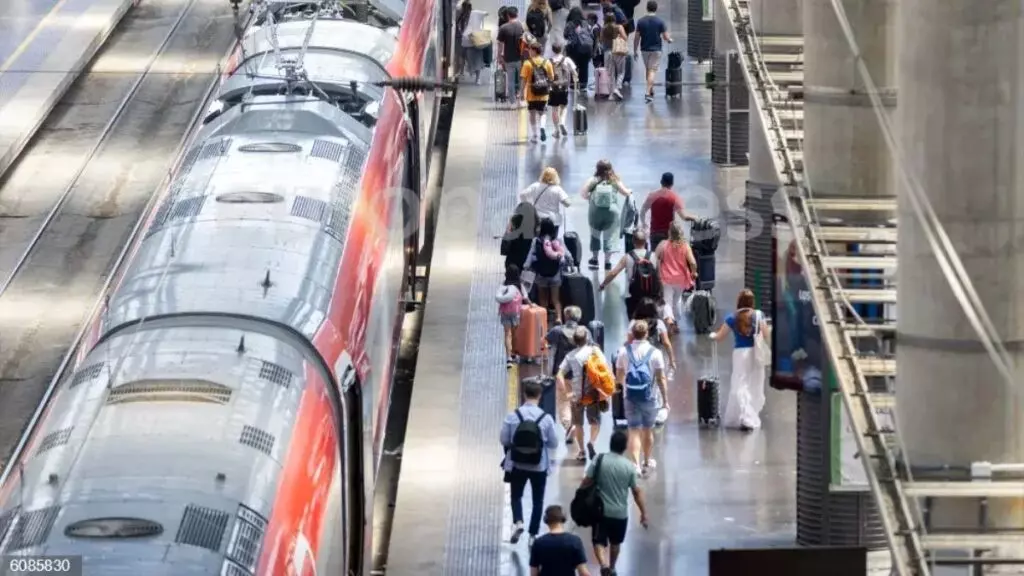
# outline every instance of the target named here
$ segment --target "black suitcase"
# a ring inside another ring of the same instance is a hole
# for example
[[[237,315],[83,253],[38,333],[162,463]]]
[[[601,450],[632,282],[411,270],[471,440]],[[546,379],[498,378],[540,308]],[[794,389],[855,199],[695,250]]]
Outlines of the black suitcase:
[[[696,260],[698,277],[697,280],[697,289],[710,291],[714,288],[716,276],[716,261],[714,253],[706,254],[694,251],[694,255]]]
[[[719,384],[717,342],[712,341],[711,352],[712,356],[711,361],[712,369],[711,374],[697,379],[697,401],[698,425],[702,427],[717,427],[720,421],[719,406]]]
[[[493,73],[494,83],[494,95],[495,101],[504,103],[508,101],[508,78],[507,71],[503,68],[496,68]]]
[[[588,128],[588,122],[587,107],[580,105],[575,105],[573,113],[573,127],[574,135],[583,135],[587,134]]]
[[[582,254],[581,243],[578,235],[576,232],[566,231],[563,237],[565,247],[567,251],[571,256],[573,260],[573,265],[577,267],[580,266]]]
[[[557,421],[556,383],[555,378],[548,376],[533,376],[521,379],[521,384],[531,381],[539,382],[543,390],[539,405],[544,411]],[[520,403],[524,402],[525,398],[522,393],[523,387],[524,386],[520,385]]]
[[[673,51],[668,54],[667,69],[681,69],[683,62],[683,57],[681,53],[677,51]]]
[[[713,297],[710,292],[703,290],[698,290],[692,296],[690,313],[693,319],[695,333],[699,335],[710,333],[716,321],[716,305]]]
[[[596,320],[594,320],[586,324],[591,333],[594,342],[604,353],[605,337],[605,328],[603,322]]]
[[[665,94],[667,98],[678,98],[682,96],[683,72],[681,68],[672,69],[671,67],[665,70]]]
[[[623,385],[617,383],[615,392],[612,397],[611,404],[612,421],[615,429],[626,429],[628,422],[625,413],[625,405]],[[611,360],[613,368],[617,363],[618,357],[618,353],[625,353],[621,348],[619,351]]]
[[[578,268],[562,273],[562,282],[560,288],[560,298],[563,306],[576,306],[580,308],[582,313],[580,324],[585,325],[596,319],[596,308],[594,288],[591,279],[579,273]]]
[[[721,236],[721,229],[717,220],[702,218],[693,223],[691,230],[691,245],[694,251],[706,254],[713,254],[717,249]]]

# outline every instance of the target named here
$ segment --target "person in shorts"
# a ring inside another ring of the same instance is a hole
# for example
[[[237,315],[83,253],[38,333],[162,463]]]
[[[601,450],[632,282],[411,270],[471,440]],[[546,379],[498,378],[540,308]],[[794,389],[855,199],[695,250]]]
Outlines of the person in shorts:
[[[555,323],[562,323],[562,305],[560,300],[561,270],[565,267],[574,265],[571,256],[557,237],[558,229],[552,220],[542,217],[539,227],[538,236],[534,239],[525,264],[525,269],[532,271],[535,275],[534,284],[537,288],[537,297],[538,303],[541,307],[548,308],[550,304],[555,311]]]
[[[654,436],[653,432],[659,411],[662,407],[669,410],[666,381],[665,361],[662,353],[648,341],[648,324],[642,320],[631,323],[628,339],[623,351],[616,357],[616,378],[620,387],[625,386],[627,373],[631,362],[647,362],[654,381],[651,385],[657,387],[664,404],[659,406],[658,397],[654,390],[650,390],[649,399],[645,401],[636,401],[625,395],[625,410],[633,460],[637,472],[644,475],[657,466],[652,454]]]
[[[498,66],[506,71],[508,76],[507,91],[514,107],[518,108],[520,104],[519,98],[521,93],[520,84],[521,71],[523,63],[520,48],[520,42],[526,31],[525,26],[518,19],[519,11],[515,6],[509,6],[506,12],[508,20],[499,26],[496,39],[498,46],[497,56]]]
[[[646,87],[645,100],[648,104],[653,101],[655,80],[663,50],[663,42],[671,44],[673,40],[668,33],[666,23],[656,14],[659,4],[654,0],[648,0],[646,6],[647,14],[638,20],[636,24],[636,32],[634,38],[634,58],[641,53],[646,72]]]
[[[516,361],[513,351],[513,333],[520,323],[520,316],[523,303],[528,301],[528,296],[521,283],[521,273],[518,266],[511,264],[506,267],[504,284],[499,287],[495,297],[498,304],[499,319],[504,331],[504,340],[508,365],[512,366]]]
[[[534,43],[529,48],[530,57],[522,65],[522,84],[523,96],[526,101],[529,112],[529,122],[531,131],[530,142],[535,144],[538,140],[538,133],[540,141],[546,140],[546,134],[543,124],[552,84],[554,80],[554,70],[551,62],[543,57],[543,47],[538,43]],[[546,81],[547,89],[542,93],[535,90],[534,81],[534,74],[546,73]]]
[[[587,381],[585,373],[585,364],[592,354],[598,354],[603,359],[603,353],[600,348],[592,343],[589,330],[584,326],[577,326],[572,337],[574,349],[566,354],[556,373],[556,382],[560,390],[564,391],[565,397],[571,408],[571,420],[573,435],[577,452],[576,459],[581,462],[585,462],[588,455],[592,461],[597,455],[594,445],[600,434],[601,413],[600,404],[596,401],[584,402],[587,395]],[[589,438],[584,452],[584,437],[583,422],[585,418],[590,428]],[[568,381],[566,376],[572,375]]]
[[[598,460],[591,464],[587,470],[583,485],[588,485],[596,482],[604,508],[604,517],[593,527],[592,540],[596,559],[601,567],[601,576],[611,576],[615,574],[615,569],[621,546],[625,539],[628,527],[629,509],[629,498],[631,493],[640,513],[640,524],[646,528],[648,524],[644,494],[638,484],[638,476],[633,462],[624,455],[628,442],[626,434],[621,431],[615,431],[610,440],[610,452],[600,455]],[[595,469],[600,461],[600,469],[595,480]]]

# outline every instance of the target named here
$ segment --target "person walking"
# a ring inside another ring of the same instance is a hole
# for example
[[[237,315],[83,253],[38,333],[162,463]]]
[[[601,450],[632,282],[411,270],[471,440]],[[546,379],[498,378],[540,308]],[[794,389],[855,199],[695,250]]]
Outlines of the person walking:
[[[565,53],[575,65],[578,76],[577,94],[585,95],[589,81],[589,72],[592,59],[595,53],[595,40],[592,27],[587,21],[580,7],[574,6],[569,10],[563,34],[565,42]]]
[[[614,171],[611,163],[605,159],[596,163],[594,176],[585,183],[581,191],[582,197],[588,201],[588,222],[590,230],[590,250],[592,255],[588,263],[590,269],[599,269],[599,254],[603,250],[605,257],[605,269],[609,271],[612,267],[611,261],[620,233],[621,218],[620,213],[620,201],[617,196],[629,197],[631,193]]]
[[[589,457],[592,461],[596,456],[595,443],[599,437],[601,420],[599,402],[595,401],[586,377],[585,364],[592,354],[596,354],[605,362],[603,353],[598,346],[592,344],[591,336],[586,327],[577,326],[572,336],[574,349],[564,356],[556,374],[556,382],[570,406],[574,444],[577,450],[576,459],[582,463]],[[585,419],[590,428],[589,439],[584,445],[584,434],[583,423]]]
[[[670,319],[672,326],[673,332],[678,332],[678,322],[683,316],[683,304],[684,294],[694,289],[697,276],[696,260],[689,244],[683,236],[682,225],[678,222],[672,221],[669,230],[668,241],[659,243],[655,251],[655,255],[663,289],[663,294],[667,310],[666,317]]]
[[[517,360],[513,351],[513,332],[519,326],[522,307],[524,303],[529,303],[527,292],[522,288],[520,267],[510,263],[506,268],[504,281],[496,293],[496,299],[498,306],[499,318],[504,331],[504,341],[508,366],[510,367],[515,364]]]
[[[532,511],[528,530],[530,547],[538,534],[543,510],[547,478],[552,468],[552,459],[560,441],[560,434],[554,419],[538,405],[543,392],[540,381],[527,379],[522,382],[523,404],[505,417],[500,436],[500,442],[505,451],[504,468],[511,492],[511,507],[514,525],[510,541],[514,544],[518,543],[524,531],[524,517],[522,503],[526,484],[530,483]]]
[[[547,105],[554,81],[554,72],[551,62],[543,57],[543,49],[541,44],[535,42],[529,48],[530,57],[523,63],[521,72],[523,83],[523,97],[527,103],[527,107],[529,111],[529,121],[531,133],[530,142],[535,144],[538,140],[538,131],[540,141],[546,141],[546,133],[543,122]]]
[[[617,356],[616,377],[624,392],[625,410],[633,460],[638,473],[645,475],[657,467],[653,455],[653,433],[659,409],[658,393],[662,400],[661,407],[667,411],[670,407],[667,395],[667,381],[664,358],[660,350],[649,341],[648,322],[636,321],[631,324],[629,337],[624,352]]]
[[[499,27],[496,38],[498,47],[497,53],[498,65],[505,70],[508,78],[508,97],[514,108],[521,107],[522,79],[523,58],[521,47],[521,42],[526,30],[524,26],[518,19],[518,9],[514,6],[509,6],[505,12],[508,21]]]
[[[538,181],[530,185],[519,193],[518,198],[519,203],[531,203],[535,208],[538,220],[545,219],[551,220],[555,227],[555,237],[560,237],[561,228],[563,221],[562,207],[569,207],[571,203],[568,195],[560,185],[560,177],[554,167],[545,167],[542,172]]]
[[[654,87],[663,49],[663,43],[671,44],[673,41],[667,30],[667,24],[656,14],[658,7],[656,0],[648,0],[646,4],[647,14],[636,22],[636,33],[634,37],[634,58],[641,53],[646,74],[646,85],[645,102],[650,103],[654,101]]]
[[[663,291],[654,259],[654,253],[647,249],[647,234],[642,230],[637,230],[633,235],[633,247],[621,257],[619,261],[605,276],[598,287],[598,291],[603,291],[620,273],[625,272],[628,284],[625,300],[627,316],[628,320],[634,318],[637,308],[643,299],[648,298],[656,302],[663,299]]]
[[[554,73],[554,81],[548,104],[551,110],[551,119],[554,138],[567,137],[568,131],[565,125],[566,110],[569,103],[569,92],[578,85],[579,81],[575,63],[564,54],[564,47],[560,41],[552,44],[552,51],[554,55],[551,61]]]
[[[530,558],[531,576],[590,576],[586,555],[582,540],[579,536],[566,531],[565,526],[567,518],[561,506],[553,505],[544,510],[544,523],[548,528],[548,532],[536,539],[531,549]]]
[[[629,52],[628,43],[628,36],[623,25],[616,22],[617,17],[613,11],[606,10],[604,16],[604,23],[601,30],[601,43],[605,55],[604,63],[609,75],[612,86],[611,96],[617,100],[624,99],[621,92],[622,82],[625,72],[625,62]]]
[[[594,525],[592,532],[592,541],[596,558],[601,568],[600,576],[614,576],[618,558],[628,530],[630,493],[640,513],[640,523],[645,529],[649,525],[644,494],[639,486],[636,468],[633,462],[624,455],[628,444],[628,438],[624,432],[617,430],[611,435],[609,452],[601,455],[590,465],[582,482],[582,486],[597,484],[603,506],[603,518]]]
[[[734,337],[734,346],[729,394],[722,420],[723,427],[738,428],[745,431],[751,431],[761,427],[760,415],[765,403],[765,367],[758,359],[755,350],[755,341],[759,333],[766,339],[770,339],[771,332],[762,312],[753,309],[755,302],[753,291],[744,288],[739,295],[736,306],[736,312],[727,316],[724,324],[711,336],[712,340],[720,340],[731,330]]]
[[[639,218],[641,224],[648,229],[651,242],[651,249],[656,250],[659,244],[668,237],[670,227],[676,216],[687,221],[693,221],[697,218],[685,211],[684,202],[680,195],[673,190],[674,182],[674,176],[671,172],[667,172],[662,175],[660,180],[661,188],[649,194],[642,205]],[[649,227],[646,223],[648,214],[650,214],[650,220]]]
[[[525,24],[527,30],[533,38],[533,40],[541,46],[541,55],[544,55],[547,44],[548,34],[553,25],[553,21],[552,12],[547,0],[531,0],[526,12]]]
[[[535,275],[534,282],[538,289],[537,293],[538,305],[548,309],[549,302],[554,309],[556,323],[561,323],[562,313],[562,305],[560,299],[561,273],[564,266],[573,266],[572,257],[557,238],[558,230],[550,219],[541,219],[538,237],[534,239],[527,257],[524,269],[532,271]]]
[[[566,356],[576,348],[573,338],[582,317],[582,310],[576,306],[568,306],[563,309],[564,324],[553,326],[544,338],[545,344],[552,353],[552,371],[551,376],[556,376]],[[565,389],[559,386],[557,403],[560,423],[566,431],[566,443],[573,443],[574,433],[571,406],[564,393]],[[593,344],[593,336],[585,325],[581,327],[587,332],[587,344]],[[571,379],[575,376],[570,373],[566,373],[563,377]]]

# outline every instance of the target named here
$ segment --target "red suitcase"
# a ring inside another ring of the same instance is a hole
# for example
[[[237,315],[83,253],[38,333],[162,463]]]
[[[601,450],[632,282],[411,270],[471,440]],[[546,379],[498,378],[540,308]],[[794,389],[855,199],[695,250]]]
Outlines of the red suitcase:
[[[513,343],[514,353],[524,359],[539,359],[543,353],[543,342],[548,330],[547,311],[538,305],[531,304],[522,308],[519,325],[514,334]]]

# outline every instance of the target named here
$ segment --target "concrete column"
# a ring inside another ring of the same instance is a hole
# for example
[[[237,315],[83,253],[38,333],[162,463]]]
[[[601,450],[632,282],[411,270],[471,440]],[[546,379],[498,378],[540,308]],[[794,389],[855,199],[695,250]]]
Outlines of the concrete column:
[[[956,301],[906,200],[906,190],[900,190],[899,238],[898,403],[899,424],[911,465],[968,465],[973,461],[1024,462],[1024,346],[1024,69],[1022,7],[1019,0],[901,0],[899,18],[898,133],[907,158],[905,167],[915,177],[930,200],[1010,353],[1015,372],[1015,396],[998,374]],[[1024,527],[1024,498],[1014,501],[994,500],[989,504],[991,525]],[[977,507],[966,503],[961,507],[936,510],[936,524],[976,526]]]
[[[804,95],[804,153],[806,177],[815,194],[867,197],[878,196],[894,196],[890,155],[864,85],[857,71],[850,47],[839,23],[830,0],[803,0],[805,88]],[[895,48],[896,0],[843,0],[843,5],[872,78],[887,105],[895,107],[896,53]]]

